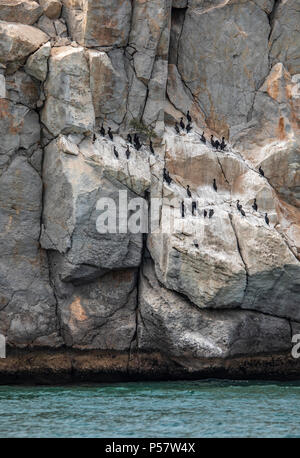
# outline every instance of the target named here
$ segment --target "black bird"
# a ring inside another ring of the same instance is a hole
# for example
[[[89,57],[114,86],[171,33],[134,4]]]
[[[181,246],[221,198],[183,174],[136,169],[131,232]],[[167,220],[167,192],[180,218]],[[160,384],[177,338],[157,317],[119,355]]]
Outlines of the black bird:
[[[96,135],[94,132],[93,137],[93,144],[96,140]]]
[[[220,149],[223,150],[224,150],[227,145],[226,145],[225,141],[225,137],[223,135],[222,140],[222,141],[220,145]]]
[[[212,147],[215,147],[215,142],[213,138],[213,135],[211,135],[211,143]]]
[[[217,192],[217,188],[216,179],[214,179],[213,182],[213,187],[216,192]]]
[[[255,197],[253,205],[252,204],[252,208],[255,210],[253,211],[256,211],[258,210],[257,201],[256,203],[256,199]]]
[[[241,206],[239,202],[241,201],[237,200],[237,207],[238,211],[241,211],[242,207],[242,204]]]
[[[178,135],[180,132],[180,130],[178,126],[178,124],[176,121],[175,126],[175,130]]]
[[[220,143],[217,139],[215,142],[215,147],[218,151],[219,145],[220,147]]]
[[[135,144],[135,147],[138,152],[142,146],[140,142],[139,142]]]
[[[204,135],[204,130],[200,138],[200,139],[204,144],[206,144],[206,139]]]
[[[183,121],[183,117],[181,117],[180,121],[180,125],[183,130],[185,129],[185,125]]]
[[[128,147],[127,145],[126,154],[127,159],[129,159],[130,155],[129,145]]]
[[[199,245],[196,240],[194,240],[194,244],[196,248],[199,248]]]
[[[100,133],[104,138],[105,134],[105,130],[103,126],[103,122],[100,130]]]
[[[134,143],[139,143],[139,139],[136,133],[134,135]]]
[[[110,139],[113,141],[113,135],[111,131],[111,129],[109,126],[108,130],[108,134]]]
[[[119,158],[119,157],[118,150],[117,152],[115,145],[114,147],[114,154],[117,159]]]
[[[165,167],[163,170],[163,179],[169,184],[171,183],[171,179],[167,170],[166,169]]]
[[[184,200],[183,202],[182,200],[181,206],[181,210],[182,218],[184,218],[185,214]]]
[[[188,133],[192,130],[192,127],[190,123],[188,123],[186,127],[187,134]]]
[[[265,221],[268,226],[269,224],[269,220],[268,215],[269,214],[265,213]]]
[[[261,165],[259,168],[259,172],[261,176],[264,176],[264,172],[262,168],[261,169]]]
[[[167,176],[167,183],[170,185],[172,181],[171,177],[170,176],[168,171],[166,172]]]
[[[127,136],[127,140],[131,145],[132,143],[132,138],[131,134],[128,134]]]
[[[241,207],[240,211],[243,217],[247,216],[246,215],[243,209]]]
[[[211,208],[209,211],[209,218],[211,218],[213,216],[214,212],[213,208],[212,210]]]
[[[207,215],[207,210],[204,210],[204,219]]]
[[[185,190],[187,190],[187,194],[190,199],[192,196],[189,185],[187,185],[187,189]]]
[[[190,114],[188,109],[187,114],[186,116],[188,121],[190,124],[192,121],[191,115]]]
[[[151,139],[150,142],[150,150],[153,155],[155,155],[155,154],[153,146]]]
[[[192,215],[195,216],[196,205],[196,201],[193,201],[192,204]]]

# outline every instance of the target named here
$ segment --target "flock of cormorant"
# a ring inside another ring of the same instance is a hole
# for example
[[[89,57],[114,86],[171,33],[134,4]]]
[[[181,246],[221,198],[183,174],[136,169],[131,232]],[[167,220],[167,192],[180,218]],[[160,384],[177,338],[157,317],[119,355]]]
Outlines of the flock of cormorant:
[[[136,132],[133,137],[129,132],[127,138],[127,142],[129,143],[125,152],[127,160],[130,158],[131,150],[130,152],[129,144],[133,146],[138,152],[142,146],[142,144]],[[192,129],[192,118],[188,110],[186,116],[187,120],[187,124],[184,123],[183,117],[180,118],[180,122],[175,122],[175,130],[177,134],[180,134],[180,127],[183,131],[186,130],[188,134]],[[224,151],[226,147],[225,138],[223,136],[220,143],[218,139],[214,140],[213,135],[211,135],[210,142],[212,147],[218,150]],[[167,169],[164,166],[163,171],[163,180],[167,182],[169,185],[173,182]],[[204,208],[203,215],[205,219],[207,216],[211,219],[214,214],[214,210],[209,208],[208,212]],[[237,209],[244,218],[246,214],[239,200],[237,200]],[[192,204],[192,215],[196,217],[195,212],[198,204],[193,199]],[[185,216],[185,209],[184,200],[181,203],[181,215],[183,219]],[[252,207],[254,211],[258,212],[258,205],[255,197]],[[192,193],[188,184],[186,189],[188,198],[192,198]],[[113,141],[113,134],[109,126],[107,133],[111,141]],[[216,193],[218,189],[215,177],[214,177],[212,186]],[[101,136],[105,138],[106,132],[102,124],[100,131]],[[152,154],[155,155],[155,153],[151,139],[150,140],[149,147]],[[203,132],[200,138],[201,142],[205,144],[207,141]],[[119,153],[114,145],[113,151],[116,158],[119,159]],[[258,172],[264,178],[264,172],[260,165]],[[265,213],[265,221],[268,226],[269,224],[268,214]],[[93,135],[93,144],[97,138],[95,132]]]

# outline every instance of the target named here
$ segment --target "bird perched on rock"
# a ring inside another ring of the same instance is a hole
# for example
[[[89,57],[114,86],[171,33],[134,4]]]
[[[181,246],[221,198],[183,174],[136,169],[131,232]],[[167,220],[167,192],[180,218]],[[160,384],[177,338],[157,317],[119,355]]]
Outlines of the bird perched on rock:
[[[193,240],[195,241],[193,242],[195,247],[198,248],[199,248],[199,244],[198,244],[197,240]]]
[[[211,141],[210,139],[212,147],[215,147],[215,142],[213,138],[213,135],[211,135]]]
[[[185,214],[185,210],[184,201],[182,201],[181,204],[181,210],[182,218],[184,218]]]
[[[132,143],[132,138],[131,134],[128,134],[127,136],[127,140],[131,145]]]
[[[104,138],[105,134],[105,130],[103,126],[103,122],[100,130],[100,133]]]
[[[220,147],[220,143],[217,139],[215,142],[215,147],[218,151],[219,145]]]
[[[252,207],[254,211],[257,211],[258,210],[257,201],[256,203],[256,199],[255,197]]]
[[[196,201],[193,201],[192,204],[192,215],[195,216],[196,205]]]
[[[110,139],[113,141],[113,135],[111,129],[111,127],[109,127],[108,130],[108,134]]]
[[[268,226],[269,226],[269,221],[270,223],[268,216],[267,212],[266,214],[265,212],[265,221]]]
[[[239,202],[241,201],[237,200],[237,207],[238,211],[241,211],[242,207],[242,204],[241,206]]]
[[[116,157],[118,160],[119,156],[118,152],[115,146],[114,147],[114,151],[113,149],[115,157]]]
[[[92,142],[95,143],[96,139],[96,134],[94,132],[93,137],[93,138]]]
[[[180,120],[180,127],[184,130],[185,129],[185,125],[183,121],[183,117],[181,117]]]
[[[206,139],[204,134],[204,130],[200,138],[200,139],[204,144],[206,144]]]
[[[240,210],[240,212],[244,218],[246,215],[242,207]]]
[[[207,214],[207,210],[204,209],[203,215],[204,213],[204,218],[206,218]]]
[[[262,169],[260,165],[259,170],[260,175],[264,177],[265,176],[264,173],[263,169]]]
[[[191,115],[190,114],[188,109],[186,116],[189,123],[193,122],[192,121]]]
[[[217,192],[217,188],[216,179],[213,179],[213,187],[216,192]]]
[[[214,212],[213,208],[212,210],[211,208],[209,211],[209,218],[211,218],[213,216]]]
[[[175,126],[175,130],[178,135],[180,132],[180,130],[178,126],[178,124],[176,121]]]
[[[163,179],[170,185],[172,181],[171,177],[170,177],[169,173],[166,169],[165,167],[163,170]]]
[[[185,190],[187,190],[187,194],[190,199],[192,196],[190,189],[190,187],[191,186],[187,185],[187,189]]]
[[[223,150],[224,150],[227,145],[226,145],[225,141],[225,137],[223,135],[222,140],[220,145],[220,149]]]
[[[155,154],[152,141],[150,139],[150,150],[153,155],[155,155]]]
[[[128,145],[127,147],[126,152],[126,156],[128,160],[130,156],[130,150]]]
[[[192,130],[192,127],[190,123],[188,123],[186,127],[187,134],[188,133]]]

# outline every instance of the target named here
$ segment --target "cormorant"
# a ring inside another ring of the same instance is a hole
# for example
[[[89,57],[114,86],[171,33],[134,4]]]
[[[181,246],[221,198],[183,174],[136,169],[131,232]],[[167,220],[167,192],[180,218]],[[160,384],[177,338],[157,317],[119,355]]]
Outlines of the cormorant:
[[[223,135],[222,140],[222,141],[220,145],[220,149],[223,150],[224,150],[227,145],[226,145],[225,141],[225,137]]]
[[[187,134],[188,133],[192,130],[192,127],[190,123],[188,123],[186,127]]]
[[[247,216],[246,215],[243,209],[241,207],[240,211],[243,217]]]
[[[190,114],[188,109],[187,114],[186,116],[188,121],[190,124],[192,121],[191,115]]]
[[[204,135],[204,130],[200,138],[200,139],[204,144],[206,144],[206,139]]]
[[[139,143],[139,139],[136,132],[134,135],[134,143]]]
[[[183,117],[181,117],[180,121],[180,125],[183,130],[185,129],[185,125],[183,121]]]
[[[168,171],[166,172],[167,176],[167,183],[170,185],[172,181],[171,177],[170,176]]]
[[[197,240],[194,240],[194,244],[196,248],[199,248],[199,244],[198,244]]]
[[[204,219],[207,215],[207,210],[204,210]]]
[[[187,194],[190,199],[192,196],[189,185],[187,185],[187,189],[185,190],[187,190]]]
[[[131,145],[132,143],[132,138],[131,134],[128,134],[127,136],[127,140]]]
[[[129,147],[127,144],[126,155],[126,156],[128,160],[130,156],[130,152]]]
[[[178,135],[180,132],[177,122],[175,124],[175,130]]]
[[[239,202],[241,201],[237,200],[237,207],[238,211],[241,211],[242,207],[242,204],[241,206]]]
[[[264,176],[264,172],[262,168],[261,169],[261,165],[259,168],[259,172],[261,176]]]
[[[217,139],[215,142],[215,145],[214,145],[217,150],[218,150],[218,149],[220,145],[220,143]]]
[[[109,127],[108,130],[108,134],[110,139],[113,141],[113,135],[111,131],[111,127]]]
[[[150,150],[153,155],[155,155],[155,154],[153,146],[151,139],[150,142]]]
[[[93,144],[96,140],[96,135],[94,132],[93,137]]]
[[[103,122],[100,130],[100,133],[104,138],[105,134],[105,130],[103,126]]]
[[[185,212],[184,201],[182,201],[181,206],[181,210],[182,218],[184,218]]]
[[[213,208],[212,210],[211,208],[209,211],[209,218],[211,218],[213,216],[214,212]]]
[[[268,226],[269,224],[269,220],[268,215],[269,214],[265,213],[265,221]]]
[[[213,187],[216,192],[217,192],[217,188],[216,179],[213,179]]]
[[[215,142],[213,138],[213,135],[211,135],[211,143],[212,147],[215,147]]]
[[[258,210],[257,201],[256,203],[256,199],[255,197],[253,205],[252,204],[252,208],[255,210],[253,211],[256,211]]]
[[[193,201],[192,204],[192,215],[195,216],[196,205],[196,201]]]
[[[114,147],[114,153],[117,159],[119,158],[119,157],[118,150],[117,152],[115,145]]]

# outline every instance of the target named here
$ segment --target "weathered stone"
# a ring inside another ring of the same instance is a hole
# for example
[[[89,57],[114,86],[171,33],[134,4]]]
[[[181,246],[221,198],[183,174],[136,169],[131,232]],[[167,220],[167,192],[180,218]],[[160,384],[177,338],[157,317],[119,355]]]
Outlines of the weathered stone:
[[[275,318],[258,313],[245,311],[205,311],[197,309],[189,302],[181,296],[162,287],[157,281],[150,259],[143,266],[141,274],[141,281],[139,299],[138,343],[139,349],[148,351],[153,350],[160,351],[183,366],[192,371],[197,371],[203,363],[203,358],[211,358],[215,357],[226,358],[238,355],[244,355],[283,351],[289,350],[291,345],[290,338],[290,326],[287,320]]]
[[[51,19],[55,19],[59,18],[61,12],[62,4],[59,0],[39,0],[41,5],[43,9],[44,14]]]
[[[300,23],[300,6],[297,0],[282,1],[282,0],[276,3],[277,5],[273,19],[272,32],[270,38],[270,55],[271,63],[274,64],[280,62],[284,65],[291,74],[295,74],[300,73],[300,56],[299,45]]]
[[[128,175],[127,182],[132,188],[141,190],[141,186],[145,185],[145,179],[142,172],[139,178],[130,175],[130,170],[123,172],[126,159],[124,146],[123,152],[124,156],[123,165],[114,158],[112,146],[105,144],[101,149],[97,142],[94,147],[88,140],[80,144],[80,155],[76,156],[63,149],[59,150],[62,144],[62,138],[49,144],[45,149],[44,168],[43,178],[45,183],[43,222],[43,227],[41,243],[44,248],[55,250],[65,255],[60,261],[60,278],[65,281],[81,281],[85,282],[89,279],[94,279],[102,275],[109,270],[138,267],[141,261],[142,243],[142,234],[122,233],[111,233],[101,234],[97,228],[97,219],[100,214],[96,204],[100,198],[111,198],[116,204],[116,208],[119,212],[119,191],[126,192],[125,200],[137,196],[121,183],[122,175]],[[138,169],[136,163],[132,165],[135,175]],[[121,156],[121,147],[117,147]],[[63,191],[64,198],[60,197]]]
[[[10,62],[26,58],[30,54],[37,50],[41,45],[48,41],[48,36],[44,33],[36,28],[28,25],[13,23],[6,23],[0,20],[0,62]]]
[[[254,99],[255,92],[268,72],[268,37],[270,30],[268,19],[264,11],[252,2],[215,2],[217,6],[205,7],[200,6],[198,1],[190,2],[187,10],[179,43],[178,56],[178,69],[182,78],[191,91],[204,112],[208,126],[220,133],[227,134],[231,126],[246,121]]]
[[[37,2],[29,0],[1,0],[0,7],[0,20],[11,22],[17,22],[30,25],[36,22],[41,15],[43,11],[41,7]]]
[[[108,2],[105,0],[63,0],[64,10],[64,14],[72,39],[83,45],[88,47],[101,46],[124,46],[127,44],[130,25],[131,11],[131,0],[125,0],[120,3],[119,0],[112,0]]]
[[[23,104],[30,108],[35,108],[37,102],[39,98],[39,84],[23,71],[18,71],[14,74],[6,76],[6,84],[7,98],[15,103]]]
[[[44,82],[47,76],[48,68],[48,59],[50,55],[51,49],[50,41],[44,45],[39,48],[36,52],[29,57],[26,63],[25,69],[27,73],[33,76],[37,79]]]
[[[130,270],[116,271],[108,274],[95,281],[91,282],[87,285],[75,286],[68,290],[68,296],[64,298],[59,298],[58,312],[62,329],[62,335],[67,346],[82,349],[95,349],[128,351],[136,331],[136,303],[137,299],[136,280],[137,272],[131,269]],[[56,269],[56,264],[52,262],[52,269]]]
[[[1,253],[0,268],[0,330],[7,338],[8,343],[15,346],[39,345],[39,339],[43,337],[43,344],[49,346],[56,346],[59,342],[57,330],[56,302],[49,284],[46,255],[40,250],[38,242],[40,230],[42,183],[39,174],[29,165],[24,157],[16,157],[0,178],[0,220],[1,224],[0,237],[0,249]]]
[[[88,54],[90,73],[90,85],[92,94],[95,113],[95,117],[100,117],[104,120],[112,120],[120,124],[126,113],[127,87],[127,78],[124,66],[124,59],[123,52],[118,50],[111,53],[110,56],[104,52],[100,52],[95,50],[88,50]]]
[[[57,135],[61,132],[67,133],[92,131],[94,126],[94,112],[91,93],[89,83],[89,71],[83,47],[76,48],[71,47],[53,48],[49,60],[49,73],[45,85],[46,102],[42,114],[42,121],[48,129],[53,135]]]
[[[48,37],[55,38],[57,33],[54,25],[54,21],[43,15],[39,20],[37,24],[37,27],[42,30],[42,31],[48,35]]]

